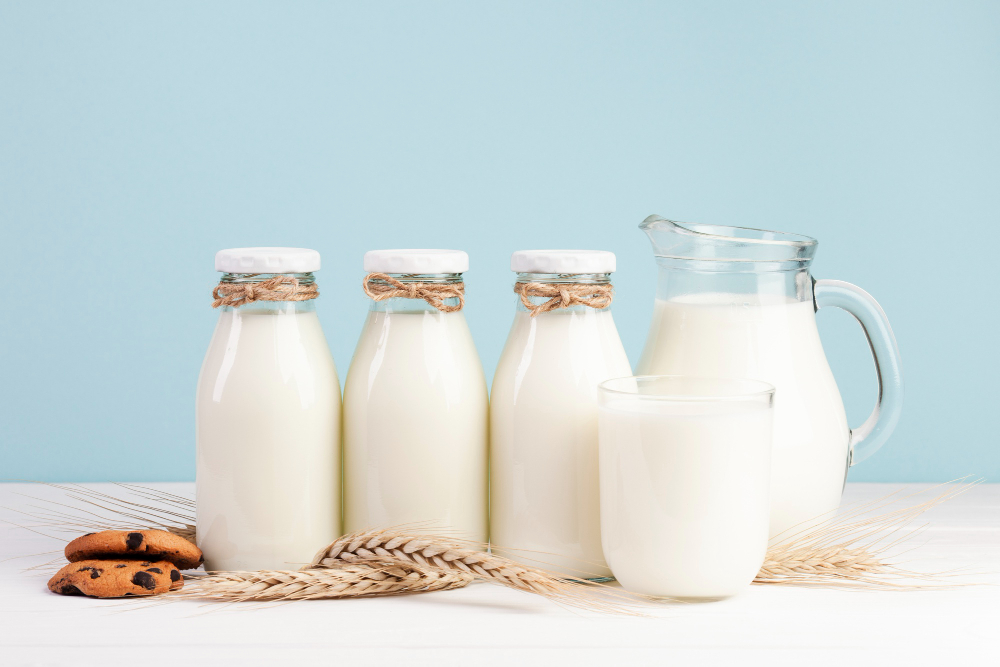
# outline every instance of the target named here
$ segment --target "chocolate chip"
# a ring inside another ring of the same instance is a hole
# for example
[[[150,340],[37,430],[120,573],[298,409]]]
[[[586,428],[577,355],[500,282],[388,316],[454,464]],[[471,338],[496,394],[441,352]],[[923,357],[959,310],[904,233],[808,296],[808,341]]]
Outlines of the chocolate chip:
[[[172,570],[170,573],[170,578],[172,582],[176,582],[176,581],[180,580],[181,576],[179,571],[177,570]]]
[[[96,579],[100,577],[101,575],[101,570],[97,569],[98,568],[93,568],[93,570],[91,573],[90,578],[92,579]]]
[[[162,570],[161,569],[156,567],[153,567],[146,570],[148,572],[152,572],[158,574],[162,574]]]
[[[127,564],[123,563],[119,564],[118,564],[114,567],[119,568],[123,568],[127,567]]]
[[[61,588],[59,592],[64,595],[82,595],[81,591],[75,586],[70,585],[66,585]]]
[[[135,550],[139,548],[143,541],[143,535],[138,532],[132,532],[128,533],[126,541],[126,546],[128,550]]]
[[[84,537],[88,537],[93,535],[96,533],[88,533],[83,536]]]
[[[78,572],[82,572],[90,570],[93,570],[94,568],[90,566],[85,566],[78,569]]]
[[[135,574],[132,579],[132,583],[137,586],[140,586],[148,590],[152,590],[156,588],[156,581],[154,577],[146,572],[140,571]]]

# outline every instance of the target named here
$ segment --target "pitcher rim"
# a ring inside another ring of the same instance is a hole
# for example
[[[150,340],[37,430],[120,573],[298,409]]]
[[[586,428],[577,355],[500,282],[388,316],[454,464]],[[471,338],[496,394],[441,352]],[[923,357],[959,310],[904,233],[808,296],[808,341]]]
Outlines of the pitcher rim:
[[[805,235],[788,232],[749,227],[690,222],[668,219],[655,214],[647,217],[638,227],[644,231],[659,222],[666,222],[676,227],[679,233],[698,237],[718,239],[745,244],[776,245],[805,248],[818,245],[817,239]],[[720,229],[743,230],[782,237],[773,239],[735,236],[698,231],[691,227],[710,227]]]

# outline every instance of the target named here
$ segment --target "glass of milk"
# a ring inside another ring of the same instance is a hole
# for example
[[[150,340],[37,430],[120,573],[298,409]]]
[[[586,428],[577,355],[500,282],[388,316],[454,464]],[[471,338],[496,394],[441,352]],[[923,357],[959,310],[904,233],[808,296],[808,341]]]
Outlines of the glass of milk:
[[[372,301],[346,379],[344,399],[344,529],[349,532],[370,528],[406,526],[482,542],[487,540],[488,395],[483,368],[462,310],[443,311],[421,298],[395,297]],[[364,271],[384,274],[408,286],[461,285],[470,260],[465,252],[453,250],[381,250],[365,253]],[[458,298],[446,298],[441,305],[450,309],[461,304]]]
[[[197,460],[197,540],[208,570],[296,569],[340,535],[340,433],[341,399],[338,375],[316,312],[315,298],[304,300],[256,300],[237,306],[223,306],[198,381],[196,408]],[[224,272],[220,286],[256,285],[280,275],[296,279],[299,287],[308,288],[315,284],[313,272],[320,268],[320,255],[314,250],[287,248],[242,248],[218,252],[215,269]]]
[[[546,567],[576,578],[603,579],[611,576],[601,548],[597,438],[597,385],[607,379],[631,375],[631,369],[608,304],[600,300],[594,306],[578,303],[532,314],[519,297],[512,325],[494,377],[490,401],[491,457],[490,532],[492,550],[527,564]],[[510,268],[517,273],[517,285],[539,284],[552,288],[588,286],[607,294],[615,264],[615,254],[604,251],[570,250],[532,250],[513,253]],[[532,295],[528,302],[537,307],[548,299]]]
[[[601,526],[604,555],[615,577],[625,589],[646,595],[679,599],[717,599],[737,594],[751,583],[763,563],[768,543],[770,475],[774,386],[755,380],[704,378],[685,376],[638,376],[605,381],[599,388],[599,438]]]

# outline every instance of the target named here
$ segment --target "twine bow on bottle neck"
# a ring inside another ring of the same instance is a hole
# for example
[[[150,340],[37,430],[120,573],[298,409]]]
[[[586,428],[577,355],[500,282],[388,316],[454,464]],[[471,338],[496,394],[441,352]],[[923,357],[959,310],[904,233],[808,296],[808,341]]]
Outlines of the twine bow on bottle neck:
[[[439,311],[447,313],[461,310],[464,306],[464,283],[452,283],[402,282],[384,273],[373,272],[366,275],[363,281],[363,288],[366,295],[375,301],[380,301],[392,298],[422,299]],[[457,298],[459,303],[452,305],[445,304],[445,299]]]
[[[221,282],[214,288],[212,293],[214,299],[212,307],[228,306],[237,307],[257,301],[304,301],[314,299],[319,296],[318,286],[314,283],[305,285],[301,284],[297,278],[287,275],[280,275],[258,282],[241,282],[235,283]]]
[[[609,284],[557,283],[519,282],[514,285],[514,291],[519,295],[521,302],[529,312],[531,317],[554,310],[579,305],[600,309],[610,306],[613,299],[613,286]],[[544,302],[539,304],[531,302],[532,297],[548,299]]]

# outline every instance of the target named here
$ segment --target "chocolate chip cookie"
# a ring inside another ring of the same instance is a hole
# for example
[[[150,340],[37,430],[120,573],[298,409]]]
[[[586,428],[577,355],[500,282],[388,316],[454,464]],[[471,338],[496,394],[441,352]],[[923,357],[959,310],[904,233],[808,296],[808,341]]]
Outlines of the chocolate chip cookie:
[[[197,568],[203,561],[202,551],[194,544],[183,538],[168,532],[159,530],[123,531],[110,530],[85,535],[69,542],[65,549],[65,556],[71,563],[91,559],[116,559],[167,560],[181,570]]]
[[[49,580],[48,589],[63,595],[84,595],[94,597],[107,598],[154,595],[183,588],[183,578],[179,570],[169,561],[115,560],[80,560],[66,565]]]

